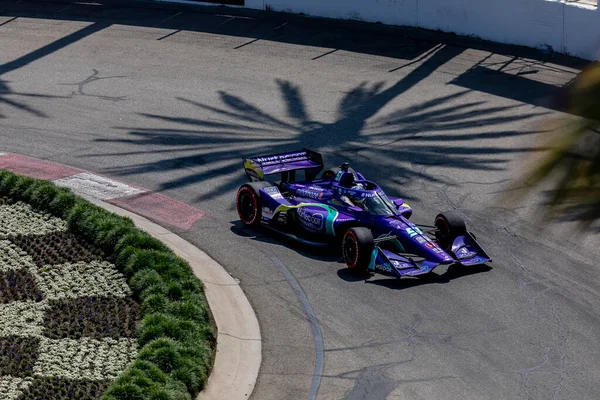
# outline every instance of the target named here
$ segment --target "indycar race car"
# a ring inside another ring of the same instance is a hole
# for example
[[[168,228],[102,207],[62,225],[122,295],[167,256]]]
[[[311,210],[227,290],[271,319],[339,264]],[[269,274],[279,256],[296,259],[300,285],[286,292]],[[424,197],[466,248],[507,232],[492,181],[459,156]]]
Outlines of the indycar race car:
[[[360,271],[374,271],[398,277],[427,274],[440,265],[459,264],[468,266],[482,264],[492,261],[476,240],[475,235],[468,231],[463,220],[455,212],[446,212],[438,214],[432,226],[414,224],[410,219],[413,209],[400,198],[388,197],[379,186],[351,168],[348,163],[323,171],[322,155],[305,148],[299,151],[248,158],[244,159],[244,168],[249,181],[239,188],[236,198],[236,207],[240,220],[244,225],[252,227],[264,226],[286,236],[310,245],[326,245],[337,243],[341,248],[343,259],[348,268]],[[276,181],[266,181],[268,176],[278,176]]]

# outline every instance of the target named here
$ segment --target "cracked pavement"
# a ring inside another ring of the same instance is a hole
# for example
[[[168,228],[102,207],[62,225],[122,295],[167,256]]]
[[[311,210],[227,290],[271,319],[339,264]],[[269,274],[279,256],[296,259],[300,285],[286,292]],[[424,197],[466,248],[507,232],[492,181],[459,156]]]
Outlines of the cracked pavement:
[[[325,399],[595,399],[599,397],[600,287],[598,265],[598,234],[576,235],[569,223],[542,226],[535,197],[516,205],[499,201],[507,186],[539,154],[545,121],[560,114],[552,96],[576,77],[582,62],[517,48],[474,43],[442,35],[398,28],[370,30],[361,25],[307,19],[275,13],[260,14],[226,9],[122,5],[0,1],[0,151],[44,158],[105,175],[160,192],[201,209],[206,215],[190,230],[177,232],[220,262],[240,283],[257,312],[263,337],[263,363],[252,399],[312,398]],[[440,267],[430,277],[395,280],[377,275],[366,279],[348,273],[337,254],[320,253],[241,228],[233,205],[234,193],[244,180],[240,157],[305,147],[321,151],[329,165],[349,160],[354,168],[412,204],[415,221],[429,225],[440,210],[457,209],[495,262],[488,267]]]

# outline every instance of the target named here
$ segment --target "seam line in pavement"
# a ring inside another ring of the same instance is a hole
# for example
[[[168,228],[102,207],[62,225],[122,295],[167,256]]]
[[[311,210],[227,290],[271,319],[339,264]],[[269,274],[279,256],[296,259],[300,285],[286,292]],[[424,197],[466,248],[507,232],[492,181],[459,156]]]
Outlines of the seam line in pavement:
[[[322,333],[318,319],[300,283],[286,265],[277,257],[271,254],[265,254],[271,261],[281,272],[294,292],[297,298],[300,302],[308,318],[312,333],[315,350],[315,366],[309,391],[306,398],[308,400],[314,400],[317,398],[324,367],[324,346]]]

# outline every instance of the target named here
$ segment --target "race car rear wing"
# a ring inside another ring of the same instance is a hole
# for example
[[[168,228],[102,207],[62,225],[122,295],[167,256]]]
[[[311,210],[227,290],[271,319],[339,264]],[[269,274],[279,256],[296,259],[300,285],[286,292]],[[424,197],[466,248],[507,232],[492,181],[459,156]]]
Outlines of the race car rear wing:
[[[281,174],[282,181],[294,181],[295,177],[295,171],[300,170],[304,170],[306,180],[313,180],[323,167],[322,156],[318,153],[303,147],[303,149],[298,151],[260,156],[249,158],[244,158],[244,168],[249,181],[261,181],[268,175]]]

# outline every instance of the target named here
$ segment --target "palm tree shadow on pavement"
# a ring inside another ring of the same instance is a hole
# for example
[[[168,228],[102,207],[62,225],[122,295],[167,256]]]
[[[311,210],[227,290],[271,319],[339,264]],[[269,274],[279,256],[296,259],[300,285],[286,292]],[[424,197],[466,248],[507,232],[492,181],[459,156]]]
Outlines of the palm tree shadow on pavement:
[[[111,24],[97,22],[83,28],[28,53],[4,64],[0,65],[0,105],[5,105],[10,108],[20,110],[37,117],[46,118],[48,117],[45,113],[21,101],[14,100],[12,97],[39,98],[45,99],[64,98],[69,98],[69,96],[60,96],[31,93],[16,92],[10,89],[9,82],[1,77],[10,72],[17,70],[60,50],[61,49],[104,29]],[[6,118],[6,115],[0,112],[0,118]]]
[[[307,102],[300,87],[287,80],[275,80],[286,110],[286,116],[272,114],[236,95],[223,91],[218,93],[221,105],[206,104],[185,98],[177,99],[196,108],[202,113],[211,115],[205,119],[175,117],[155,114],[141,114],[146,118],[174,126],[170,128],[143,128],[115,127],[127,131],[129,137],[96,140],[139,145],[140,150],[109,155],[123,156],[152,153],[159,156],[163,151],[167,156],[151,162],[106,169],[108,173],[119,175],[145,174],[155,171],[172,171],[200,166],[203,170],[163,183],[159,189],[166,190],[180,188],[219,179],[219,184],[206,189],[196,200],[202,201],[237,189],[241,181],[241,157],[246,156],[284,152],[303,147],[308,147],[323,152],[328,163],[336,164],[351,157],[355,166],[384,174],[390,183],[403,183],[416,179],[435,182],[437,178],[425,172],[425,165],[444,165],[455,168],[487,171],[502,170],[509,154],[537,150],[532,148],[495,146],[493,142],[484,146],[472,146],[474,140],[491,140],[531,134],[536,131],[497,130],[493,132],[473,133],[461,132],[484,125],[490,127],[527,119],[543,114],[516,113],[517,106],[485,107],[485,101],[466,101],[469,89],[412,105],[381,115],[380,111],[393,100],[415,86],[463,50],[456,47],[443,46],[395,84],[387,87],[384,82],[361,83],[350,90],[339,101],[334,122],[326,122],[312,119]],[[393,164],[394,176],[382,173]],[[172,157],[177,152],[192,153]],[[89,156],[104,156],[108,154],[93,154]]]

